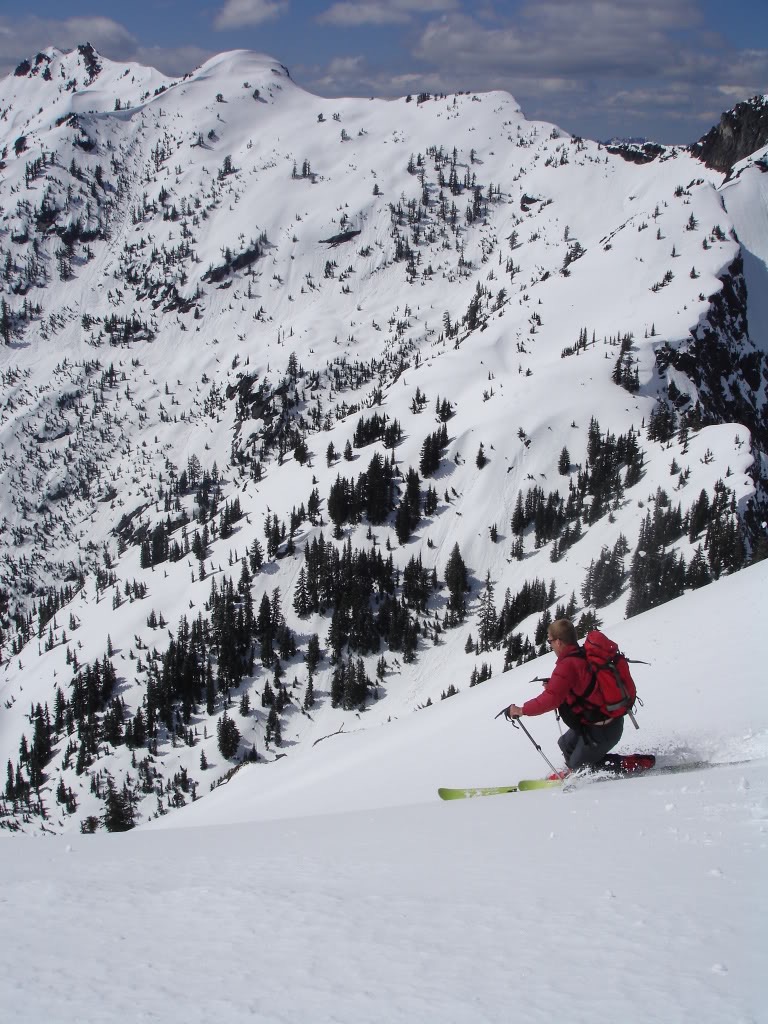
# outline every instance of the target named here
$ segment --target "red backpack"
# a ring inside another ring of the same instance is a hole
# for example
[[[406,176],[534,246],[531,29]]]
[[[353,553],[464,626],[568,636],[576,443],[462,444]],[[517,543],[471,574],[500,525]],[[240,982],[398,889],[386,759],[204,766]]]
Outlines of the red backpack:
[[[583,645],[584,656],[591,670],[591,680],[584,692],[577,697],[573,705],[574,712],[587,724],[628,715],[638,729],[632,710],[637,698],[636,686],[630,672],[628,662],[615,643],[598,630],[592,630],[586,636]]]

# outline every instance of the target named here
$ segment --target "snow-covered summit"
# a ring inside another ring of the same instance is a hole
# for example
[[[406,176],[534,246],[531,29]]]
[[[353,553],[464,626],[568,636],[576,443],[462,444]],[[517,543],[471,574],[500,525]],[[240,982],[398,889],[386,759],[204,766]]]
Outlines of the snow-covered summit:
[[[48,132],[70,114],[91,113],[104,113],[138,106],[169,87],[174,82],[154,69],[131,62],[116,62],[103,57],[87,42],[68,52],[50,47],[19,63],[14,73],[0,81],[0,108],[9,136],[22,134],[30,136],[30,145],[45,146]]]
[[[225,78],[232,76],[240,81],[243,76],[255,78],[264,75],[273,75],[282,76],[290,79],[290,73],[287,67],[267,54],[263,54],[244,49],[239,49],[220,53],[206,61],[187,77],[191,79],[203,79],[212,77]]]

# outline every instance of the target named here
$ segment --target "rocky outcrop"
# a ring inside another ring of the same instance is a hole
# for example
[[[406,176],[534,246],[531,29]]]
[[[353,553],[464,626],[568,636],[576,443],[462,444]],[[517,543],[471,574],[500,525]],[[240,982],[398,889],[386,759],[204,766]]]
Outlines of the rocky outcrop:
[[[681,344],[665,342],[656,352],[656,361],[659,372],[663,375],[669,366],[685,374],[695,385],[704,422],[742,422],[751,432],[755,444],[764,451],[768,450],[768,420],[766,416],[766,386],[768,382],[768,360],[749,339],[747,315],[747,291],[743,273],[743,261],[740,253],[722,277],[722,289],[710,297],[710,308],[707,315]],[[691,415],[685,395],[672,400],[686,418]]]
[[[658,144],[649,142],[641,143],[627,143],[606,144],[606,150],[613,155],[616,155],[629,162],[639,164],[650,163],[665,152],[664,147]]]
[[[78,52],[84,63],[88,77],[86,85],[91,85],[101,72],[102,68],[98,55],[90,43],[87,42],[78,46]]]
[[[678,413],[680,425],[696,430],[702,426],[715,423],[742,423],[751,431],[753,461],[751,473],[757,491],[742,510],[743,524],[755,557],[766,557],[757,553],[766,550],[765,522],[768,517],[768,481],[765,474],[768,456],[768,359],[749,338],[747,316],[747,290],[743,272],[743,262],[740,254],[721,277],[722,289],[710,297],[710,310],[686,340],[679,343],[665,342],[656,352],[657,369],[664,378],[669,367],[685,374],[695,386],[697,394],[695,402],[667,377],[667,397]]]
[[[756,96],[749,100],[738,104],[733,109],[722,114],[719,124],[712,129],[690,148],[692,153],[703,161],[709,167],[729,174],[735,164],[768,144],[768,96]]]

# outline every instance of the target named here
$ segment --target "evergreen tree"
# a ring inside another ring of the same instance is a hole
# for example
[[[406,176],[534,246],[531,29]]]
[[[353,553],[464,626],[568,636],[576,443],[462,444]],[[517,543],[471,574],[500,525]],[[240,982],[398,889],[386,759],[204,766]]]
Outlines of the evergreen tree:
[[[124,784],[122,791],[115,790],[113,779],[109,779],[107,791],[105,797],[105,807],[102,819],[103,827],[109,832],[123,832],[132,829],[135,823],[133,806],[133,802],[130,792]]]
[[[490,571],[486,575],[485,586],[480,598],[480,608],[478,629],[479,651],[485,651],[490,650],[497,629],[497,616],[494,601],[494,585],[491,580]]]
[[[249,551],[249,566],[252,574],[257,574],[263,564],[264,559],[263,550],[258,539],[254,538]]]
[[[422,477],[430,477],[438,469],[442,452],[448,443],[447,428],[444,423],[441,429],[427,436],[422,445],[419,467]]]
[[[390,512],[390,493],[391,467],[388,460],[383,461],[379,454],[375,453],[371,459],[368,468],[365,481],[366,499],[366,514],[369,521],[374,524],[379,524],[384,522]],[[331,514],[329,497],[329,515]]]
[[[269,712],[266,725],[265,738],[267,743],[274,742],[278,747],[281,743],[281,728],[279,716],[276,707],[272,706]]]
[[[709,584],[712,580],[712,576],[703,551],[701,545],[697,545],[694,554],[686,570],[685,579],[686,588],[696,589]]]
[[[206,711],[209,716],[213,715],[215,708],[215,700],[216,694],[211,664],[209,662],[206,668]]]
[[[341,706],[344,698],[346,668],[342,662],[336,666],[332,675],[331,684],[331,706],[336,708]]]
[[[457,542],[449,557],[445,571],[445,580],[449,593],[449,609],[457,614],[459,618],[463,618],[465,611],[465,601],[464,594],[469,589],[467,568],[461,556]]]
[[[397,510],[395,518],[395,530],[398,541],[401,545],[406,544],[411,534],[411,518],[406,500],[404,498],[400,503]]]
[[[308,615],[310,611],[309,600],[307,590],[307,575],[305,565],[302,565],[297,580],[294,596],[293,607],[296,613],[300,617],[304,617]]]
[[[650,415],[647,430],[648,440],[654,440],[664,443],[668,442],[674,435],[677,427],[675,410],[667,402],[662,400],[655,406]]]
[[[320,643],[318,634],[314,633],[309,638],[307,646],[307,651],[305,657],[309,677],[313,676],[321,657]]]
[[[315,701],[314,686],[311,674],[308,678],[303,704],[304,709],[307,710],[314,706]]]
[[[230,718],[225,710],[217,723],[217,741],[219,750],[223,758],[228,760],[235,756],[239,746],[241,735],[236,723]]]
[[[626,539],[621,535],[611,551],[604,546],[597,561],[592,560],[589,567],[586,578],[582,586],[582,595],[585,605],[591,605],[602,606],[614,600],[620,596],[624,580],[624,556],[628,550]]]
[[[421,496],[421,481],[418,473],[413,467],[409,467],[406,477],[406,488],[403,500],[406,506],[409,518],[410,529],[414,529],[420,520]]]
[[[328,515],[335,527],[334,536],[338,539],[342,537],[341,528],[342,524],[346,521],[348,512],[347,487],[346,481],[342,479],[340,475],[337,475],[336,481],[332,484],[326,504]]]
[[[265,667],[271,666],[274,660],[274,626],[272,605],[268,596],[265,592],[261,600],[258,614],[255,625],[255,634],[260,646],[260,658]]]
[[[437,510],[438,504],[438,497],[434,486],[430,485],[427,490],[423,504],[424,516],[433,516]]]
[[[695,541],[703,529],[705,529],[710,519],[710,502],[706,492],[703,488],[698,497],[691,507],[688,514],[688,538],[691,543]]]
[[[525,516],[522,492],[518,491],[515,507],[511,521],[511,530],[516,537],[521,537],[525,528]]]

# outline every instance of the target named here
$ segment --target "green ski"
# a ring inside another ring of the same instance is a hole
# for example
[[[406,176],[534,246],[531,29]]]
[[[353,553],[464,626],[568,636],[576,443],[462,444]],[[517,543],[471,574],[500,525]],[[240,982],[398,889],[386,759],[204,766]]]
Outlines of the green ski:
[[[453,800],[480,797],[556,787],[562,786],[562,780],[534,779],[520,780],[517,785],[486,787],[456,788],[438,788],[438,796],[444,800]]]
[[[438,794],[442,800],[452,800],[485,796],[516,792],[518,788],[515,784],[510,786],[481,787],[465,788],[438,788]]]
[[[525,791],[561,787],[563,782],[563,779],[526,779],[520,781],[517,787],[519,791]]]
[[[489,787],[459,788],[439,788],[438,794],[442,800],[451,800],[562,787],[565,780],[568,789],[583,782],[599,781],[632,777],[643,774],[654,769],[656,764],[656,755],[635,753],[626,755],[607,755],[606,762],[610,758],[611,769],[605,771],[599,771],[592,775],[577,773],[565,777],[565,779],[555,778],[522,779],[516,785]],[[663,766],[655,770],[663,773],[696,769],[708,766],[706,762],[690,762],[682,765]]]

